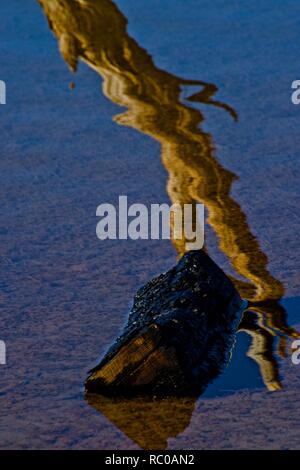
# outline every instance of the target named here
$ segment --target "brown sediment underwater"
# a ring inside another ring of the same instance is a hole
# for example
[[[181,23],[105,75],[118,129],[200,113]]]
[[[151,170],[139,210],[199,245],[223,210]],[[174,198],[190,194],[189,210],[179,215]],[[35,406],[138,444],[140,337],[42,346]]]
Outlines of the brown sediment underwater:
[[[231,277],[242,297],[250,301],[250,309],[245,313],[241,327],[254,338],[249,354],[259,365],[263,380],[271,391],[281,387],[273,340],[280,337],[279,352],[283,352],[284,338],[298,336],[297,332],[287,325],[286,313],[279,302],[284,294],[284,286],[268,271],[268,259],[249,227],[246,216],[240,206],[231,196],[231,188],[236,175],[225,168],[217,161],[212,136],[200,128],[204,118],[202,112],[192,107],[189,103],[198,103],[205,106],[214,106],[228,113],[228,117],[236,119],[237,114],[230,106],[215,99],[217,88],[214,84],[180,78],[156,67],[151,57],[126,31],[127,20],[111,0],[39,0],[49,21],[50,26],[58,40],[61,54],[74,72],[79,60],[83,60],[103,78],[103,92],[110,100],[127,110],[114,118],[117,123],[131,127],[157,140],[161,145],[161,159],[169,175],[167,190],[172,203],[203,203],[208,211],[208,221],[218,237],[220,250],[227,256],[238,277]],[[183,255],[186,240],[172,240],[179,255]],[[182,87],[194,87],[189,100],[182,101]],[[199,91],[194,91],[198,85]]]

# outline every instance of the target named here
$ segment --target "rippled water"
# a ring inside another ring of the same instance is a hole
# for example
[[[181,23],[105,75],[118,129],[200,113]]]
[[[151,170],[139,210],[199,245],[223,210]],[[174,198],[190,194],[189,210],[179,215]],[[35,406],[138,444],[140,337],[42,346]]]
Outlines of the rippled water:
[[[298,368],[291,363],[290,343],[299,328],[298,243],[299,222],[297,200],[299,195],[298,110],[290,101],[291,82],[297,78],[297,44],[299,29],[296,3],[271,0],[252,4],[188,0],[184,2],[143,2],[98,0],[74,6],[74,1],[40,1],[42,8],[31,0],[13,0],[0,8],[6,20],[0,27],[1,79],[6,80],[8,92],[7,105],[0,107],[2,132],[1,177],[1,337],[7,344],[7,366],[1,366],[0,391],[1,408],[0,441],[3,448],[209,448],[299,448]],[[206,246],[213,259],[232,277],[242,296],[254,303],[244,316],[229,367],[198,400],[126,401],[84,399],[83,384],[88,369],[95,364],[121,330],[137,287],[175,264],[184,247],[168,241],[98,241],[95,235],[95,209],[102,202],[116,203],[120,194],[127,194],[130,202],[203,202],[207,209]],[[74,69],[81,56],[76,75],[72,76],[65,63]],[[45,12],[55,35],[48,28]]]

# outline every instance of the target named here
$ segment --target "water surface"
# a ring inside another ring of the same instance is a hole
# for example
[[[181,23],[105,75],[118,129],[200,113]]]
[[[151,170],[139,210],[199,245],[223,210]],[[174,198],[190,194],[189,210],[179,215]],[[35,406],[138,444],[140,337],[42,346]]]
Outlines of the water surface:
[[[297,211],[299,159],[298,110],[290,101],[290,84],[297,76],[298,8],[293,2],[255,1],[247,8],[242,1],[231,5],[222,1],[153,2],[133,1],[101,2],[108,17],[104,25],[113,24],[115,34],[101,32],[101,15],[90,14],[88,25],[66,22],[56,12],[51,23],[58,37],[64,32],[62,57],[40,6],[31,0],[13,0],[0,8],[6,20],[1,27],[1,78],[8,83],[8,104],[0,108],[2,130],[1,175],[2,202],[1,217],[1,338],[7,342],[8,364],[1,368],[1,447],[13,448],[187,448],[299,448],[298,368],[292,365],[288,347],[284,356],[284,337],[288,346],[299,321],[298,245],[299,221]],[[243,296],[256,302],[252,310],[246,313],[230,365],[197,402],[181,401],[131,404],[117,403],[88,403],[84,398],[82,385],[87,372],[122,329],[134,293],[140,285],[174,265],[183,248],[166,241],[98,241],[95,235],[95,209],[102,202],[116,203],[120,194],[127,194],[131,202],[204,201],[209,212],[205,239],[210,256],[234,279]],[[86,65],[80,62],[73,78],[65,62],[74,68],[78,53],[67,36],[79,34],[86,41]],[[126,44],[125,57],[134,70],[126,70],[119,45]],[[69,81],[75,81],[75,90],[70,90]],[[76,15],[71,7],[68,16]]]

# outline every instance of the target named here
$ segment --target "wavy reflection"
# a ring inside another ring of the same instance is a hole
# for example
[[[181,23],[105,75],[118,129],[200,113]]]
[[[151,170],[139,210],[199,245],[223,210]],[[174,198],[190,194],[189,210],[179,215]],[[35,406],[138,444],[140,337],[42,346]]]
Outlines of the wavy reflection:
[[[208,211],[208,221],[218,237],[220,249],[228,258],[237,275],[233,280],[241,295],[250,301],[252,307],[245,313],[241,328],[254,338],[248,354],[258,363],[264,383],[271,391],[281,388],[273,340],[279,336],[279,353],[283,354],[285,338],[298,336],[297,332],[288,326],[285,311],[279,302],[284,293],[283,284],[271,275],[267,268],[268,259],[261,249],[258,240],[251,232],[245,215],[240,206],[230,195],[231,187],[236,175],[222,167],[215,157],[212,137],[200,129],[203,118],[203,114],[189,103],[199,103],[220,108],[236,119],[236,113],[231,107],[213,98],[218,88],[214,85],[197,80],[183,79],[155,67],[151,57],[126,31],[127,20],[111,0],[38,0],[45,12],[50,26],[58,40],[60,52],[72,70],[76,70],[79,58],[98,72],[103,79],[103,92],[110,100],[127,110],[114,118],[116,122],[136,129],[160,142],[162,161],[169,174],[167,190],[172,203],[203,203]],[[184,252],[185,241],[172,240],[180,257]],[[191,96],[185,101],[182,97],[182,90],[191,88]]]

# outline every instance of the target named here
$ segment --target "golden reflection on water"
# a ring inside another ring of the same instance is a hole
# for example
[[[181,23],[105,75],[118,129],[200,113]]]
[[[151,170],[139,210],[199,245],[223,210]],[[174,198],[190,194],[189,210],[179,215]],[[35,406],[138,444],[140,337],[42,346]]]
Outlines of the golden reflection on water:
[[[162,147],[162,160],[169,175],[167,190],[172,203],[203,203],[208,211],[208,221],[218,236],[220,249],[226,254],[235,271],[249,282],[237,282],[242,297],[256,301],[281,298],[284,291],[282,284],[269,273],[267,268],[268,258],[261,250],[257,240],[250,230],[244,213],[239,205],[230,195],[231,185],[236,176],[221,166],[215,157],[211,135],[202,131],[199,125],[203,120],[202,113],[181,100],[182,86],[197,85],[201,90],[190,97],[190,101],[217,106],[228,110],[232,116],[236,116],[234,111],[227,105],[214,100],[213,96],[217,89],[214,85],[195,80],[182,79],[157,68],[148,53],[137,44],[126,32],[126,19],[110,0],[85,1],[65,0],[39,0],[45,10],[51,27],[59,40],[60,51],[72,70],[76,69],[78,58],[83,59],[103,77],[103,91],[108,98],[119,105],[125,107],[127,111],[114,117],[115,121],[120,124],[132,127],[158,140]],[[179,254],[183,255],[186,239],[173,241]]]
[[[86,397],[89,404],[94,408],[105,416],[128,437],[145,450],[155,450],[166,449],[170,437],[174,438],[184,431],[189,424],[193,412],[195,408],[195,399],[188,397],[176,397],[161,399],[140,398],[126,399],[111,398],[98,395],[88,394]]]
[[[160,142],[162,161],[169,175],[167,190],[172,203],[203,203],[208,211],[208,222],[217,235],[220,249],[228,258],[237,275],[233,280],[242,297],[249,300],[250,306],[243,319],[240,329],[251,335],[253,339],[248,355],[258,363],[263,381],[269,390],[281,389],[277,363],[274,351],[274,339],[279,338],[279,354],[284,355],[285,338],[298,336],[297,332],[287,325],[286,312],[279,302],[285,292],[281,282],[272,276],[268,270],[268,257],[262,252],[259,242],[251,232],[245,215],[239,204],[231,197],[231,187],[236,175],[223,167],[217,160],[211,135],[201,130],[203,113],[191,106],[190,102],[214,106],[228,112],[228,116],[236,119],[237,115],[231,107],[214,99],[217,86],[197,80],[182,79],[156,67],[151,57],[126,31],[127,20],[111,0],[38,0],[45,12],[50,26],[58,40],[60,52],[74,72],[79,59],[83,60],[103,77],[103,92],[110,100],[127,110],[113,118],[116,122],[136,129]],[[172,240],[179,256],[183,254],[186,240]],[[184,101],[182,97],[182,90],[191,87],[191,96]]]

